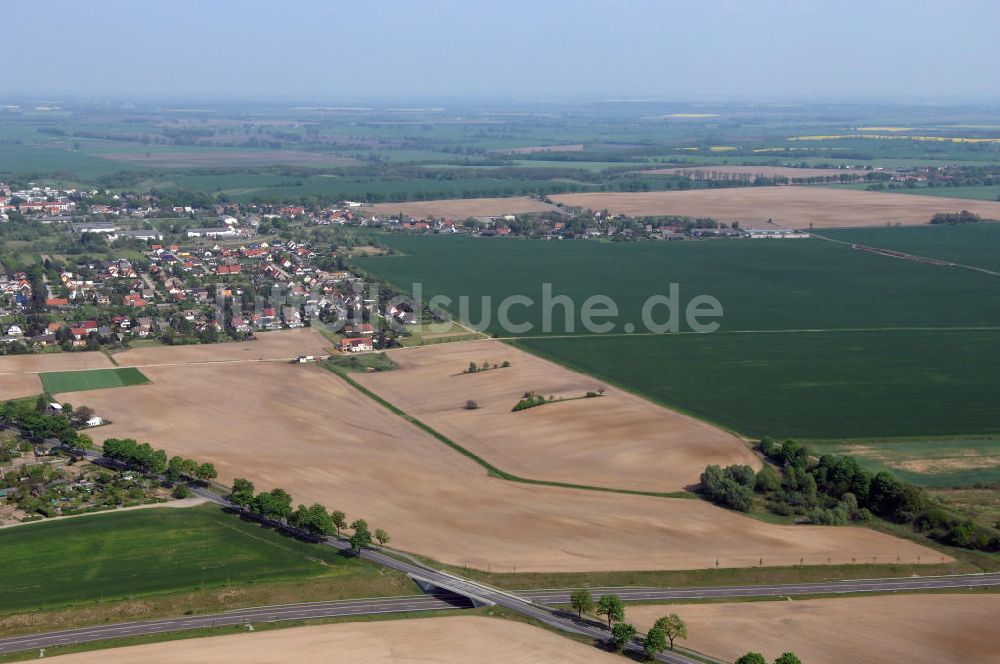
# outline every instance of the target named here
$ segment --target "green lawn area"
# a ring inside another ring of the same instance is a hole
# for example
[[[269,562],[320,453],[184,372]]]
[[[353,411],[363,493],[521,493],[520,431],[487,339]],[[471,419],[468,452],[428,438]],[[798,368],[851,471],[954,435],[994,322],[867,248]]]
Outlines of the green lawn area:
[[[750,436],[790,436],[813,439],[990,435],[1000,433],[1000,409],[995,408],[1000,382],[1000,316],[1000,278],[985,274],[882,257],[821,240],[790,242],[713,241],[676,243],[577,241],[551,242],[505,239],[390,236],[383,239],[402,255],[354,258],[354,263],[408,292],[412,283],[422,282],[425,299],[435,293],[452,297],[452,312],[460,315],[459,296],[469,296],[466,320],[483,321],[482,295],[493,298],[488,331],[507,335],[496,322],[497,304],[508,295],[525,294],[535,305],[513,307],[510,318],[534,325],[517,343],[527,349]],[[551,282],[553,295],[569,295],[579,312],[584,299],[598,293],[610,296],[620,311],[613,332],[622,333],[629,322],[642,332],[641,307],[646,298],[678,284],[682,306],[697,294],[713,295],[725,308],[719,331],[712,334],[625,335],[583,335],[578,315],[572,338],[553,338],[566,332],[562,308],[556,308],[551,335],[542,332],[541,284]],[[994,245],[988,238],[999,226],[929,228],[942,250],[974,262],[983,258]],[[846,238],[876,230],[842,231]],[[891,234],[901,229],[876,229]]]
[[[183,509],[155,508],[87,516],[0,529],[0,550],[4,558],[0,570],[0,614],[46,610],[72,605],[188,590],[314,577],[376,575],[378,570],[357,559],[340,555],[331,548],[302,542],[242,520],[212,504]]]
[[[40,374],[44,390],[48,393],[55,394],[136,385],[146,384],[150,381],[137,368],[126,368],[102,369],[73,371],[45,372]]]
[[[855,457],[864,468],[873,472],[889,470],[901,479],[917,485],[937,488],[942,487],[971,486],[979,484],[1000,484],[1000,438],[984,438],[980,439],[952,439],[897,441],[814,442],[809,445],[817,454],[849,454]]]

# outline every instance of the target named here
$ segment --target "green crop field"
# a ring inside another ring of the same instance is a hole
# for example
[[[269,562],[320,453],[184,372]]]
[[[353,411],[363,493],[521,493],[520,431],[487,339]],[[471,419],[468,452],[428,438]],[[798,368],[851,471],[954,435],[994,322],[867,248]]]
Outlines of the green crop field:
[[[911,188],[885,189],[886,193],[894,193],[964,199],[993,201],[1000,200],[1000,185],[985,185],[981,186],[935,187],[927,187],[923,186]],[[823,185],[835,188],[843,189],[866,190],[872,185],[866,183],[853,183],[851,184],[843,184]]]
[[[982,222],[958,225],[937,225],[824,230],[823,235],[837,240],[860,243],[942,260],[946,260],[1000,272],[1000,223]]]
[[[333,549],[295,540],[223,512],[214,504],[182,509],[157,508],[98,515],[0,529],[0,552],[4,553],[0,571],[0,613],[10,613],[201,588],[323,576],[347,576],[378,573],[361,561],[340,555]]]
[[[938,488],[994,484],[1000,483],[1000,438],[956,439],[885,441],[814,442],[809,445],[816,454],[849,454],[855,457],[862,466],[873,472],[889,470],[901,479],[918,485]]]
[[[786,242],[719,241],[664,243],[553,242],[441,237],[385,237],[400,256],[355,258],[356,264],[408,292],[413,281],[422,283],[424,298],[440,293],[452,298],[451,312],[461,315],[460,296],[471,296],[464,317],[474,323],[484,320],[482,296],[492,297],[488,331],[508,336],[494,318],[501,298],[520,293],[535,300],[534,306],[512,308],[511,319],[534,325],[516,342],[528,349],[745,434],[827,439],[876,437],[980,435],[1000,433],[1000,411],[996,407],[1000,358],[1000,277],[882,257],[821,240]],[[627,322],[642,330],[641,307],[648,295],[669,293],[670,283],[678,284],[681,306],[700,293],[716,297],[725,308],[719,331],[713,334],[624,335]],[[614,335],[587,335],[578,318],[569,339],[559,307],[550,334],[543,333],[541,287],[551,282],[553,295],[568,294],[579,310],[587,296],[607,294],[620,308]],[[964,237],[965,228],[947,227],[938,242],[958,254],[977,243]]]
[[[1000,325],[1000,279],[986,275],[887,258],[818,240],[778,241],[718,241],[613,243],[598,241],[544,241],[465,237],[384,236],[383,240],[402,255],[353,258],[353,263],[409,293],[413,283],[422,283],[426,298],[437,292],[452,297],[451,311],[457,315],[460,296],[468,296],[468,317],[473,323],[483,320],[482,296],[489,296],[494,311],[502,298],[516,293],[535,299],[534,306],[511,308],[511,320],[532,322],[531,336],[542,332],[542,284],[551,282],[553,295],[568,295],[579,309],[585,299],[597,293],[611,297],[621,311],[614,332],[622,332],[629,321],[640,330],[642,305],[651,294],[669,294],[670,283],[677,284],[681,305],[702,294],[713,296],[723,304],[722,330],[771,330]],[[561,309],[556,309],[552,333],[566,333]],[[487,330],[505,335],[492,315]],[[582,332],[578,318],[573,332]]]
[[[1000,366],[1000,331],[889,331],[751,334],[729,333],[619,337],[592,336],[567,339],[533,339],[518,341],[517,345],[723,425],[745,435],[828,439],[994,433],[1000,430],[1000,411],[995,407]]]
[[[39,374],[46,392],[53,394],[146,384],[150,381],[137,368],[123,368],[49,372]]]

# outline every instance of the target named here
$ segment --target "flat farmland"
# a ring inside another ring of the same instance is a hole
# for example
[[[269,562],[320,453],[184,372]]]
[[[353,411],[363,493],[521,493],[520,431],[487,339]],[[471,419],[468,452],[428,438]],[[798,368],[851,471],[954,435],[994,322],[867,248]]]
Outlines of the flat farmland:
[[[79,352],[71,353],[61,352],[57,353],[27,354],[23,355],[9,355],[0,357],[0,374],[23,373],[38,373],[58,371],[70,371],[100,368],[111,368],[115,366],[103,352]]]
[[[1000,244],[1000,223],[982,222],[958,225],[930,225],[918,227],[875,228],[861,229],[841,229],[826,231],[823,235],[833,239],[889,249],[920,256],[953,262],[994,271],[1000,272],[1000,253],[997,249]]]
[[[356,380],[391,403],[500,468],[521,477],[598,486],[658,492],[677,491],[696,483],[706,464],[747,464],[759,468],[760,462],[740,439],[714,426],[654,404],[622,390],[609,389],[604,396],[552,403],[515,413],[510,410],[526,390],[558,399],[579,397],[603,387],[603,383],[492,339],[474,342],[445,344],[389,352],[399,370],[356,375]],[[470,363],[498,365],[508,360],[512,366],[470,374],[462,373]],[[470,398],[478,404],[476,411],[464,408]]]
[[[968,210],[989,219],[1000,219],[1000,202],[946,198],[819,187],[780,186],[635,193],[601,192],[553,195],[552,200],[566,205],[638,216],[675,215],[698,217],[712,217],[724,222],[739,221],[743,227],[761,226],[771,220],[777,225],[799,229],[880,226],[891,224],[916,225],[927,224],[935,213]]]
[[[11,355],[0,357],[0,401],[40,394],[43,390],[40,374],[48,372],[73,371],[96,368],[113,368],[113,365],[105,354],[98,352],[82,352],[78,353],[53,353],[22,355]]]
[[[255,664],[285,662],[365,662],[369,664],[400,664],[414,662],[431,662],[447,664],[615,664],[622,661],[620,657],[534,626],[503,619],[468,616],[446,617],[322,625],[149,644],[53,657],[51,661],[61,664],[172,664],[183,661],[187,664],[214,664],[223,661],[233,664]]]
[[[969,326],[1000,326],[1000,280],[992,276],[883,257],[822,240],[649,242],[538,241],[510,238],[388,236],[381,239],[402,255],[355,257],[351,262],[410,294],[414,283],[422,283],[424,299],[436,293],[452,298],[449,310],[458,317],[463,296],[468,302],[466,318],[503,337],[512,334],[498,323],[498,306],[509,295],[524,295],[534,300],[530,306],[514,306],[509,313],[513,323],[529,322],[532,328],[519,336],[585,334],[579,313],[586,299],[598,293],[611,297],[619,311],[612,332],[624,333],[628,322],[643,331],[642,307],[651,295],[669,295],[671,284],[677,284],[681,331],[689,330],[682,309],[697,295],[711,295],[724,306],[720,331]],[[551,330],[545,330],[542,286],[550,282],[553,296],[566,295],[575,305],[574,327],[566,326],[562,307],[553,307]],[[976,241],[941,233],[940,245],[960,254]],[[668,314],[659,308],[655,320],[663,322]]]
[[[889,258],[819,240],[783,241],[721,241],[661,243],[539,242],[506,239],[392,237],[386,241],[403,255],[354,259],[360,266],[407,292],[415,281],[423,284],[424,298],[439,294],[451,298],[450,310],[502,337],[509,335],[497,321],[498,304],[511,295],[528,295],[534,304],[511,310],[514,323],[529,322],[532,329],[515,339],[523,348],[570,367],[749,436],[784,435],[812,438],[850,438],[989,435],[1000,432],[1000,416],[992,404],[1000,393],[996,377],[1000,362],[1000,279],[992,275]],[[724,307],[719,331],[705,335],[690,334],[682,320],[679,334],[651,335],[627,334],[628,323],[643,331],[641,308],[648,297],[668,292],[669,284],[677,284],[680,304],[701,293],[715,297]],[[975,264],[991,259],[991,239],[1000,225],[978,224],[971,226],[877,229],[836,232],[839,239],[882,233],[901,238],[926,234],[941,255]],[[552,294],[569,296],[579,310],[586,299],[598,293],[610,297],[619,309],[611,334],[587,335],[577,315],[573,329],[566,325],[561,308],[555,308],[554,325],[545,329],[542,284],[552,283]],[[886,246],[907,250],[900,241]],[[461,312],[462,296],[469,305]]]
[[[677,612],[687,624],[689,639],[679,643],[711,656],[732,661],[749,651],[761,652],[768,662],[789,650],[811,664],[840,664],[844,662],[864,662],[874,664],[894,664],[901,662],[1000,662],[1000,653],[995,646],[996,618],[1000,610],[1000,594],[920,594],[743,603],[684,604],[628,606],[625,615],[641,631],[647,630],[660,615]]]
[[[883,441],[813,442],[810,446],[818,454],[845,454],[853,456],[862,467],[872,472],[890,471],[899,478],[917,485],[931,487],[950,487],[1000,484],[1000,439],[992,438]]]
[[[53,394],[67,392],[110,388],[144,384],[149,381],[138,369],[129,368],[98,369],[75,371],[47,372],[41,374],[42,384],[46,392]]]
[[[1000,369],[1000,330],[890,330],[769,333],[753,334],[662,335],[613,338],[598,335],[571,339],[530,339],[516,342],[532,351],[576,369],[628,387],[683,410],[720,423],[745,435],[829,439],[926,436],[989,435],[1000,431],[1000,412],[994,406],[1000,393],[996,378]]]
[[[640,172],[646,175],[676,175],[690,177],[701,180],[719,180],[748,178],[752,180],[761,177],[767,178],[782,177],[793,179],[799,178],[836,177],[843,175],[859,178],[863,178],[866,172],[862,169],[844,169],[798,168],[794,167],[757,165],[753,166],[739,166],[717,165],[718,166],[675,167],[646,170]]]
[[[377,204],[364,209],[378,215],[388,215],[402,213],[415,218],[444,218],[460,220],[476,216],[493,216],[551,211],[557,209],[556,207],[528,197],[510,197],[508,198],[486,198],[450,199]]]
[[[94,156],[113,162],[121,162],[128,165],[150,168],[193,168],[282,165],[315,166],[340,166],[358,164],[354,159],[332,155],[290,150],[264,150],[246,149],[204,148],[188,150],[166,149],[150,149],[145,147],[132,151],[120,151],[94,152]]]
[[[332,344],[312,328],[299,329],[281,330],[258,333],[256,341],[177,346],[155,346],[132,349],[114,355],[118,365],[132,367],[163,364],[183,364],[224,362],[289,360],[301,355],[325,355]]]
[[[0,568],[0,614],[40,610],[49,610],[70,605],[209,587],[275,580],[361,573],[376,574],[375,569],[330,550],[300,542],[223,512],[217,505],[204,505],[179,509],[144,509],[92,515],[21,525],[0,530],[0,548],[4,553],[4,564]]]
[[[63,395],[73,403],[86,403],[115,423],[101,429],[102,437],[133,437],[180,455],[214,463],[224,484],[238,476],[250,478],[260,490],[280,486],[292,494],[296,503],[320,502],[390,531],[395,546],[451,564],[500,571],[573,571],[707,568],[711,566],[734,567],[757,565],[762,555],[766,565],[818,564],[877,558],[939,563],[939,556],[927,548],[863,528],[844,527],[780,526],[762,523],[698,500],[661,498],[519,484],[489,477],[482,467],[377,404],[332,373],[316,366],[269,362],[159,365],[143,368],[152,385]]]

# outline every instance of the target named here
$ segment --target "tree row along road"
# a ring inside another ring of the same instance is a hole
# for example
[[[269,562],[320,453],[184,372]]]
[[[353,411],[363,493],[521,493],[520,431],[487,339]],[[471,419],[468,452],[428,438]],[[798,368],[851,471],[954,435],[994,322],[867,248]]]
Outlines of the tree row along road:
[[[257,607],[200,616],[190,616],[75,629],[0,639],[0,653],[90,642],[98,640],[220,626],[386,613],[427,611],[470,607],[476,602],[493,604],[538,621],[557,630],[603,641],[609,637],[609,631],[601,624],[545,605],[569,603],[570,589],[561,589],[509,592],[429,567],[413,559],[404,560],[375,549],[362,549],[358,555],[363,559],[408,575],[440,589],[423,596],[351,600]],[[727,598],[955,589],[1000,586],[1000,573],[857,580],[817,583],[760,585],[696,588],[591,588],[595,595],[612,592],[627,601]],[[676,652],[663,652],[656,659],[673,664],[697,664],[696,660]],[[192,487],[194,493],[222,506],[231,507],[226,499],[204,488]],[[349,542],[333,537],[321,540],[321,544],[343,551],[349,551]],[[641,641],[633,639],[628,649],[641,653]],[[95,462],[103,459],[97,452],[87,451],[86,456]],[[264,520],[269,524],[282,529],[285,525]]]

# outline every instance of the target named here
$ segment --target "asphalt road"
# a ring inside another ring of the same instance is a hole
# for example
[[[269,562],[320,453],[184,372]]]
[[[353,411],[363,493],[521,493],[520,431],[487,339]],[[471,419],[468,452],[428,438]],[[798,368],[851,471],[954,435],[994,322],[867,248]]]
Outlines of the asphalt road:
[[[429,595],[404,597],[338,601],[251,608],[215,614],[116,624],[0,639],[0,653],[5,653],[114,638],[209,627],[382,613],[413,612],[470,607],[475,604],[493,604],[539,621],[555,629],[601,641],[608,639],[608,632],[602,624],[588,619],[580,620],[573,614],[546,605],[568,603],[570,589],[509,592],[428,567],[408,556],[396,557],[374,549],[364,549],[359,554],[363,559],[408,575],[426,590],[431,586]],[[594,595],[613,592],[626,601],[756,597],[797,595],[905,591],[1000,586],[1000,573],[993,574],[860,580],[801,584],[691,588],[592,588]],[[656,659],[673,664],[698,664],[695,660],[678,653],[664,652]],[[229,506],[225,499],[207,490],[195,487],[192,492],[224,506]],[[327,537],[322,544],[344,551],[350,549],[347,541]],[[630,644],[630,650],[640,650],[641,642],[637,639]],[[89,451],[86,455],[96,461],[100,456]]]

